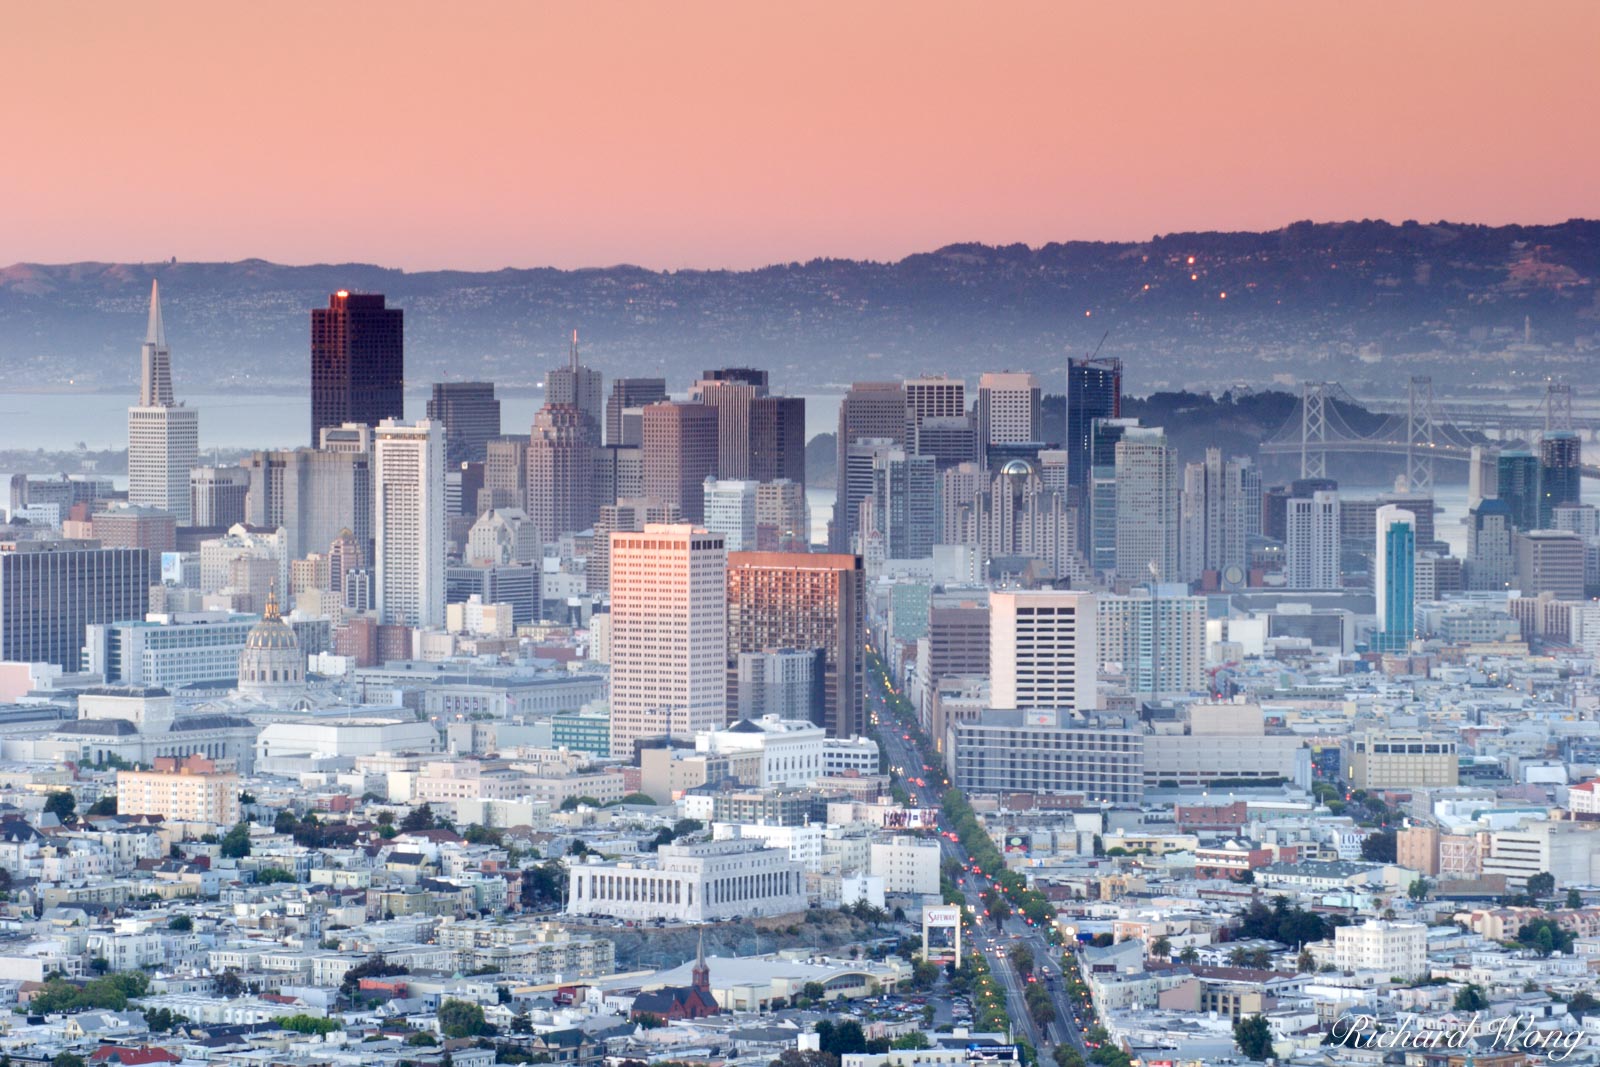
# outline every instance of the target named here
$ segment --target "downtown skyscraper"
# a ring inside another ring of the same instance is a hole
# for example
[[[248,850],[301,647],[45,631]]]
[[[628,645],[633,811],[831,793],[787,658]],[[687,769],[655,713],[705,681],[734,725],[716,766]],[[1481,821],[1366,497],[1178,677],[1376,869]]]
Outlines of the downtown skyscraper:
[[[426,409],[426,417],[441,424],[444,429],[447,464],[453,469],[464,463],[483,463],[486,459],[488,442],[499,436],[501,431],[501,407],[492,382],[435,382]]]
[[[1122,365],[1119,359],[1068,360],[1066,448],[1068,452],[1068,485],[1074,488],[1087,487],[1091,476],[1093,427],[1096,420],[1121,418]]]
[[[152,282],[146,338],[141,348],[140,392],[138,405],[129,408],[128,446],[129,504],[162,509],[172,514],[181,527],[192,524],[190,471],[198,465],[198,411],[176,403],[171,376],[170,353],[167,345],[157,282]]]
[[[829,736],[847,738],[862,732],[865,691],[865,581],[861,558],[852,554],[765,552],[734,552],[727,557],[728,669],[730,691],[736,691],[739,654],[779,649],[822,650],[823,672],[819,725],[826,727]]]
[[[309,444],[317,448],[323,428],[358,422],[373,427],[383,420],[404,418],[404,361],[403,310],[386,307],[383,294],[357,294],[342,290],[330,295],[327,309],[312,310],[311,333],[312,408]]]
[[[373,431],[375,499],[374,512],[376,580],[376,605],[380,623],[422,627],[440,627],[445,623],[446,587],[444,475],[444,447],[442,427],[425,419],[412,424],[386,418]]]
[[[1377,626],[1373,643],[1377,651],[1405,652],[1415,634],[1415,585],[1416,521],[1413,513],[1393,505],[1384,505],[1376,511],[1376,548],[1374,562],[1374,591],[1376,604]]]
[[[545,402],[549,405],[570,405],[579,411],[585,439],[594,446],[600,446],[605,414],[605,400],[603,392],[603,377],[602,372],[580,364],[577,331],[573,330],[571,339],[568,366],[551,369],[546,376]]]
[[[830,545],[837,553],[850,547],[859,522],[859,502],[871,493],[871,450],[866,453],[865,478],[852,482],[849,477],[852,449],[863,441],[877,441],[889,445],[905,443],[906,410],[907,402],[904,386],[896,382],[857,382],[852,385],[840,404],[836,445],[836,497],[830,533]]]
[[[1150,579],[1163,583],[1176,575],[1179,569],[1179,503],[1180,491],[1175,450],[1170,447],[1163,429],[1154,427],[1128,427],[1115,446],[1114,470],[1116,509],[1115,569],[1118,576],[1131,582]]]
[[[641,532],[612,532],[609,566],[612,623],[610,756],[635,761],[637,743],[660,738],[692,741],[696,733],[726,725],[727,660],[726,552],[722,536],[692,525],[647,523]]]

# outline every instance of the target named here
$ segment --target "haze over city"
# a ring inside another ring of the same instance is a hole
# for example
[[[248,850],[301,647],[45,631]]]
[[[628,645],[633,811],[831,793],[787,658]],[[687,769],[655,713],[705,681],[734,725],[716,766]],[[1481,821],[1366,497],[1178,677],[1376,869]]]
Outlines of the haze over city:
[[[0,1067],[1537,1067],[1600,1062],[1600,391],[1598,5],[846,3],[213,5],[157,0],[130,7],[68,2],[0,9],[0,505]]]

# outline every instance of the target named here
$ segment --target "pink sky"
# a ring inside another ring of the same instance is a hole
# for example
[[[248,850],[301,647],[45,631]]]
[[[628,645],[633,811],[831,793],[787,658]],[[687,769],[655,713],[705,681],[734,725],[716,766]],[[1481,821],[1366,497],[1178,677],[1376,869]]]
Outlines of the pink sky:
[[[417,269],[552,265],[749,266],[828,255],[889,259],[955,241],[1131,239],[1185,229],[1271,229],[1300,218],[1549,222],[1600,214],[1600,3],[1590,0],[1412,2],[1308,0],[1122,3],[765,2],[220,4],[60,2],[7,4],[0,28],[0,262],[265,258],[292,263],[357,260]]]

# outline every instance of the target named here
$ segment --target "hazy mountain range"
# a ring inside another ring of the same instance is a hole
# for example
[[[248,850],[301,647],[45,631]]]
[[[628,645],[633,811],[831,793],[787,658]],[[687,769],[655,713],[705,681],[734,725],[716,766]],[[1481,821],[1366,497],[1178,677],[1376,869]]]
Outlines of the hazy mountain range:
[[[1384,223],[1295,224],[1270,233],[1179,233],[1136,243],[1067,242],[1040,247],[955,245],[890,263],[822,259],[746,271],[653,271],[627,266],[598,269],[405,272],[362,264],[286,266],[266,262],[18,265],[0,269],[0,358],[12,388],[132,389],[150,279],[159,278],[179,393],[238,388],[300,390],[306,386],[309,310],[337,288],[382,292],[405,310],[409,380],[488,377],[510,387],[533,387],[564,354],[571,329],[580,329],[585,360],[608,374],[663,374],[680,389],[703,367],[749,363],[771,368],[775,386],[790,392],[824,391],[855,379],[1006,368],[1039,370],[1056,392],[1065,358],[1095,349],[1124,358],[1129,391],[1292,382],[1306,376],[1380,387],[1431,371],[1453,391],[1536,381],[1551,373],[1578,379],[1600,355],[1600,220],[1544,226]]]

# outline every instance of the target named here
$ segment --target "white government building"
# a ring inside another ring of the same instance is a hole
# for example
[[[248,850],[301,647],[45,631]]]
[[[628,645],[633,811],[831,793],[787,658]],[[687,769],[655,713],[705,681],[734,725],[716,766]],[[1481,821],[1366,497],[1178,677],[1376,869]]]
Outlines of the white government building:
[[[808,907],[803,866],[789,858],[787,849],[768,847],[758,842],[731,840],[660,847],[654,860],[577,864],[570,869],[566,913],[636,920],[665,919],[686,922],[722,921],[746,916],[786,914],[803,911]]]

